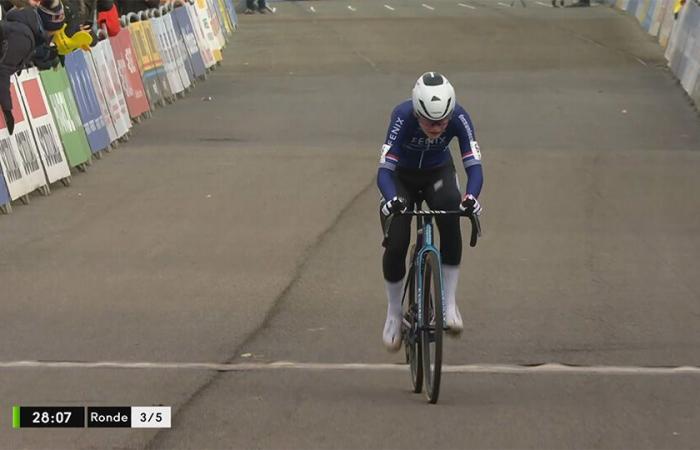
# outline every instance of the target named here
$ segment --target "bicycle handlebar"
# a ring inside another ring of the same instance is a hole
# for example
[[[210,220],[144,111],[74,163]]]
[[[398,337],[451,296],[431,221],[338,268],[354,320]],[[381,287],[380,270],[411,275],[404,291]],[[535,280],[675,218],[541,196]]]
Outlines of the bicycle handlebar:
[[[394,217],[398,215],[417,216],[455,215],[464,216],[469,218],[472,226],[471,229],[470,244],[469,242],[470,247],[475,247],[477,243],[478,238],[481,237],[481,228],[479,216],[472,214],[468,214],[460,210],[407,210],[409,211],[394,213],[390,214],[387,218],[384,229],[384,244],[388,238],[388,234],[391,223]]]

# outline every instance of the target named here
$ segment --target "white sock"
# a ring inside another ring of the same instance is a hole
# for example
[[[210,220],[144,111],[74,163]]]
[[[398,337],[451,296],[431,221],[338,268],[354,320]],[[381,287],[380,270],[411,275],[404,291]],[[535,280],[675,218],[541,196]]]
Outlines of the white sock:
[[[387,316],[400,317],[402,311],[402,307],[401,303],[403,291],[403,281],[394,282],[390,282],[385,280],[385,287],[388,300],[387,312]]]
[[[445,306],[448,311],[452,308],[455,308],[456,302],[456,294],[459,277],[459,266],[442,265],[443,275],[443,280],[444,284],[443,288],[445,297]]]

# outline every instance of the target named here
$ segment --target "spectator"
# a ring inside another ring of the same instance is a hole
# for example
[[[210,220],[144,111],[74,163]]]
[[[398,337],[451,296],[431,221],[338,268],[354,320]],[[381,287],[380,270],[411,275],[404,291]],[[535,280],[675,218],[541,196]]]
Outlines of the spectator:
[[[31,60],[35,47],[35,37],[39,32],[39,19],[32,7],[20,10],[12,10],[7,15],[7,21],[0,22],[0,103],[8,130],[11,135],[14,130],[14,118],[12,112],[12,103],[10,91],[11,76],[22,69]]]
[[[79,31],[88,31],[92,29],[95,12],[95,0],[62,0],[64,6],[66,27],[65,32],[67,36],[72,36]]]
[[[254,14],[255,9],[260,13],[266,13],[267,9],[266,0],[257,0],[257,8],[256,8],[255,3],[256,5],[256,0],[246,0],[247,8],[244,12],[244,14]]]
[[[118,34],[121,28],[118,9],[113,0],[98,0],[96,5],[98,13],[97,16],[97,21],[99,26],[105,25],[107,32],[110,37],[115,36]]]
[[[153,8],[157,8],[161,5],[159,0],[115,0],[117,6],[120,13],[124,15],[128,14],[129,12],[133,12],[137,13],[141,11]]]
[[[8,21],[22,23],[28,26],[33,34],[34,42],[34,51],[30,61],[40,70],[56,67],[59,63],[57,52],[55,47],[51,46],[51,35],[47,33],[43,23],[38,9],[30,6],[19,8],[16,7],[9,11],[6,16]],[[62,9],[57,19],[62,21]]]

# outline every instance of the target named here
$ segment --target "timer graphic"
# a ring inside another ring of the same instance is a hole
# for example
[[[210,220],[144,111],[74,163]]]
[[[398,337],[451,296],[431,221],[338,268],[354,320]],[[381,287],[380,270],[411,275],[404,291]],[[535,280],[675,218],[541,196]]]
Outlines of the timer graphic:
[[[13,406],[13,428],[101,428],[171,428],[171,406],[86,406],[72,407],[50,406]]]
[[[13,406],[13,428],[54,428],[58,427],[63,428],[81,428],[85,426],[85,407],[61,407],[39,406]]]

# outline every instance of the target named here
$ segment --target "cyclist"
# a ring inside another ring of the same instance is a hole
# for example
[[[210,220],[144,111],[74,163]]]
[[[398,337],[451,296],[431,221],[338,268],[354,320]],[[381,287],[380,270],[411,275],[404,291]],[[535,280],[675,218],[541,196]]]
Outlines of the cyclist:
[[[377,178],[377,184],[381,193],[380,216],[382,224],[391,213],[402,212],[411,207],[419,191],[431,210],[454,210],[458,208],[469,213],[481,214],[481,206],[478,200],[483,181],[480,151],[469,114],[456,101],[454,88],[444,76],[436,72],[427,72],[418,78],[412,92],[412,98],[397,105],[392,112],[385,143],[382,147]],[[402,301],[403,281],[406,272],[405,261],[410,242],[411,216],[396,216],[390,226],[383,256],[383,272],[388,300],[387,316],[383,332],[383,341],[389,351],[397,351],[401,344]],[[459,334],[464,326],[455,298],[459,275],[462,247],[459,216],[438,216],[434,217],[439,231],[442,263],[447,327],[450,333]],[[467,174],[466,191],[462,197],[448,143],[455,137],[459,140],[462,162]]]

